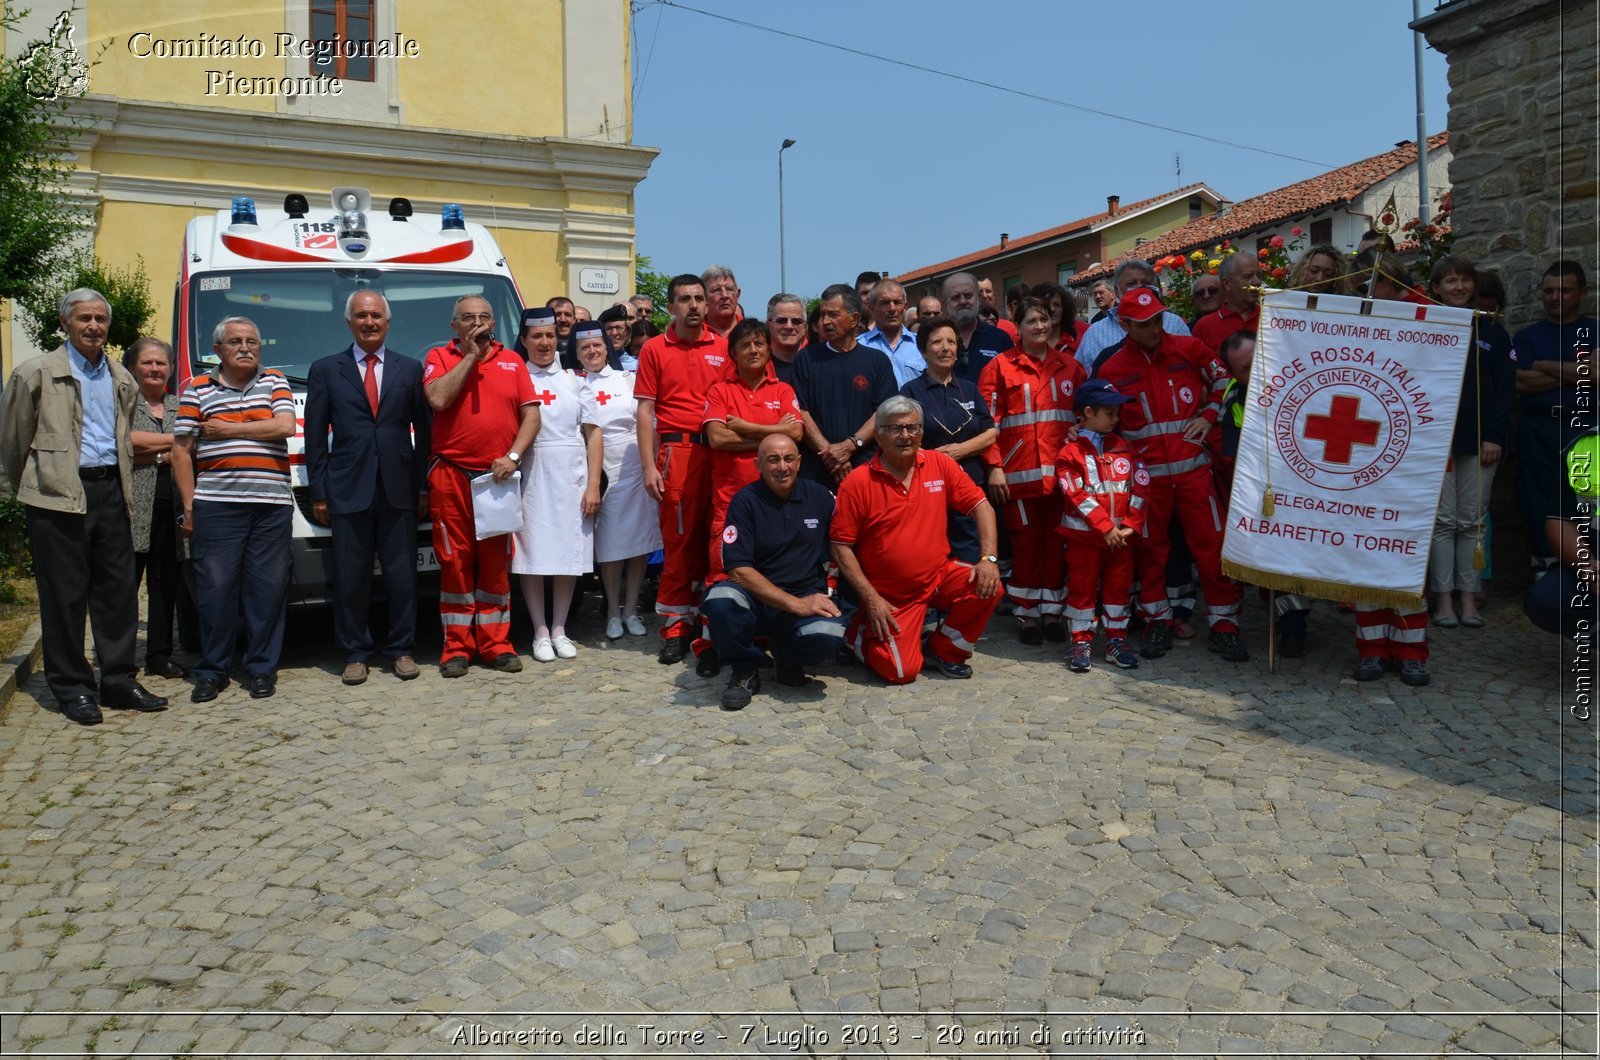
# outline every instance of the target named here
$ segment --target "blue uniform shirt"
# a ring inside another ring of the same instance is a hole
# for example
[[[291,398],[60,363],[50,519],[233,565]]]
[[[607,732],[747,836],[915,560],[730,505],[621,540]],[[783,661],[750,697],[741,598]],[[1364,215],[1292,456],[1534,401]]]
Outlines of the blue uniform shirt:
[[[119,464],[115,433],[115,392],[107,357],[103,350],[97,365],[93,365],[69,342],[67,348],[71,373],[79,385],[83,415],[83,428],[79,467],[103,467]]]
[[[915,335],[902,327],[899,344],[892,346],[880,328],[875,327],[858,337],[859,343],[881,351],[888,357],[894,372],[896,386],[903,388],[906,383],[920,375],[925,369],[925,361],[917,346]]]
[[[977,324],[971,342],[960,347],[953,372],[955,376],[977,383],[984,367],[993,357],[1010,349],[1016,344],[1006,332],[981,320]]]
[[[834,510],[834,496],[824,487],[798,476],[788,498],[778,498],[761,479],[744,487],[730,500],[721,540],[723,568],[730,572],[740,567],[753,567],[776,587],[797,597],[827,592],[828,535]]]
[[[1600,338],[1596,330],[1598,323],[1594,317],[1581,316],[1571,324],[1558,326],[1544,319],[1519,331],[1514,338],[1512,357],[1518,370],[1532,370],[1532,362],[1539,360],[1570,362],[1577,360],[1577,348],[1586,347],[1592,352]],[[1554,405],[1571,410],[1576,408],[1576,384],[1563,384],[1545,391],[1520,395],[1520,405],[1524,412],[1547,416]]]
[[[968,441],[992,428],[995,424],[974,382],[953,375],[950,385],[942,385],[924,371],[902,386],[901,395],[916,401],[923,407],[924,416],[923,449],[937,449],[947,445]],[[960,462],[974,482],[981,487],[987,478],[981,451]]]

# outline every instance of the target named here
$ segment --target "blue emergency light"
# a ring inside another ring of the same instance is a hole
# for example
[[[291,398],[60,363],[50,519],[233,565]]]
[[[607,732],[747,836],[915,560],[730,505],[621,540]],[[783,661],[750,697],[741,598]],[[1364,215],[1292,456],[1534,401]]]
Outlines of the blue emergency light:
[[[465,231],[464,210],[460,204],[448,203],[441,208],[441,231],[456,230]]]
[[[235,225],[249,225],[254,226],[258,224],[255,205],[253,199],[248,197],[234,197],[232,201],[232,210],[231,223]]]

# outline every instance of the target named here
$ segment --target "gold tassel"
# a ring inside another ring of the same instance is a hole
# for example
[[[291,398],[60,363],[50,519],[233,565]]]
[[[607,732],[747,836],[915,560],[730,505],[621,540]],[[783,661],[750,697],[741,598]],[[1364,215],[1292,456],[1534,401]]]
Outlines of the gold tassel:
[[[1264,492],[1262,500],[1262,512],[1263,518],[1271,518],[1275,511],[1275,504],[1273,496],[1270,492]]]
[[[1481,542],[1475,546],[1473,554],[1473,565],[1475,570],[1483,570],[1486,566],[1486,557],[1484,548]]]

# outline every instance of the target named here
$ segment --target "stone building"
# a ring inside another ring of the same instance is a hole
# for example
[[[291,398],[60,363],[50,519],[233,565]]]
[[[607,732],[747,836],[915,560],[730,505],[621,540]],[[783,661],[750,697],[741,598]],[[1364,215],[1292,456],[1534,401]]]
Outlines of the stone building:
[[[1412,24],[1449,62],[1448,120],[1453,156],[1450,166],[1455,250],[1500,272],[1508,288],[1508,322],[1514,330],[1541,318],[1537,290],[1543,270],[1555,259],[1579,260],[1591,277],[1591,300],[1595,289],[1596,249],[1600,244],[1600,216],[1597,212],[1597,61],[1596,28],[1600,21],[1600,4],[1593,0],[1451,0]]]

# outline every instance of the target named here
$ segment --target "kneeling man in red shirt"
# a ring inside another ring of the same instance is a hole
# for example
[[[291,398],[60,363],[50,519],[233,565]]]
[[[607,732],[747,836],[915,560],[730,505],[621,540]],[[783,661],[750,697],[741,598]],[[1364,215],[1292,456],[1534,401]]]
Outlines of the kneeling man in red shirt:
[[[897,395],[881,403],[874,414],[880,454],[849,473],[839,488],[830,536],[833,557],[843,577],[859,596],[860,606],[846,634],[863,662],[892,685],[912,682],[924,663],[923,625],[928,607],[946,614],[927,639],[928,662],[950,678],[968,679],[973,671],[966,663],[1000,599],[995,515],[984,494],[956,462],[941,451],[921,450],[923,411],[916,401]],[[974,566],[950,558],[947,512],[973,516],[977,523],[981,558]]]

